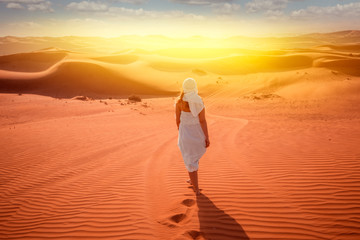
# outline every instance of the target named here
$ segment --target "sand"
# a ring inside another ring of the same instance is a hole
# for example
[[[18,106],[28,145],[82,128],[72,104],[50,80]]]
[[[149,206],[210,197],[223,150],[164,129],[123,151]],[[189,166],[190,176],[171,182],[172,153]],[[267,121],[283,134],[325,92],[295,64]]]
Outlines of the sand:
[[[231,54],[230,50],[217,50],[203,58],[196,56],[186,59],[173,49],[160,51],[136,50],[108,55],[81,53],[55,48],[0,57],[0,239],[212,239],[220,240],[233,239],[360,239],[360,151],[358,146],[360,137],[359,56],[346,51],[355,49],[341,45],[320,45],[305,49],[280,49],[276,51],[248,51],[245,56]],[[188,76],[196,78],[205,103],[211,145],[200,162],[199,181],[202,194],[197,197],[186,181],[188,176],[178,148],[174,106],[175,97],[183,79]],[[141,102],[127,101],[129,94],[136,94],[142,98]]]

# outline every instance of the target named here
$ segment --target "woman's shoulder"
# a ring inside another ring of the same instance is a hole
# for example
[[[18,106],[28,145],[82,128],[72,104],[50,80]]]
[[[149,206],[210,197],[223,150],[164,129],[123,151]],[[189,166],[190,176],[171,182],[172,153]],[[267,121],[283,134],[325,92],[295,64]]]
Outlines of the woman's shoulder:
[[[181,108],[181,101],[183,101],[179,98],[178,98],[175,100],[175,104],[174,104],[176,108]]]
[[[176,97],[175,104],[177,105],[181,103],[182,100],[179,96],[177,99]]]

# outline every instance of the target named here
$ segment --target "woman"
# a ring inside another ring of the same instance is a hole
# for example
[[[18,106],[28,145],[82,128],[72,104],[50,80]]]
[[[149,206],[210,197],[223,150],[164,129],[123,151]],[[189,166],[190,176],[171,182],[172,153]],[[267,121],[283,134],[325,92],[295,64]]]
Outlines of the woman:
[[[199,165],[199,160],[206,151],[206,149],[210,144],[208,133],[207,124],[205,116],[205,110],[203,102],[198,93],[197,86],[195,80],[191,78],[186,78],[183,83],[183,90],[179,98],[176,103],[176,122],[179,130],[178,143],[185,165],[189,173],[190,181],[187,181],[194,186],[193,187],[196,194],[199,195],[200,191],[198,185],[198,177],[197,173]]]

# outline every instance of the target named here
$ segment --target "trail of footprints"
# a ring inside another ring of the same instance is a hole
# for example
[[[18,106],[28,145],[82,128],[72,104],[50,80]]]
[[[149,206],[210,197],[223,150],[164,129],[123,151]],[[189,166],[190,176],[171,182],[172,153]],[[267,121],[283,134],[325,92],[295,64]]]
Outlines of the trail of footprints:
[[[187,220],[189,220],[191,215],[194,210],[192,207],[194,206],[195,202],[195,200],[191,199],[186,199],[181,202],[182,205],[187,207],[185,211],[185,213],[179,213],[171,216],[161,221],[158,221],[159,223],[167,226],[171,228],[181,226],[188,222]]]
[[[164,225],[170,228],[174,228],[179,227],[186,225],[190,221],[191,217],[195,211],[194,206],[196,202],[194,199],[184,199],[180,204],[186,207],[186,209],[184,213],[179,213],[171,216],[161,221],[158,221],[159,223]],[[203,233],[199,231],[193,230],[188,230],[184,232],[186,233],[181,234],[180,238],[174,238],[177,239],[184,239],[183,237],[190,239],[197,240],[205,239]]]
[[[194,212],[195,211],[194,206],[196,202],[194,199],[184,199],[180,204],[186,207],[186,209],[184,213],[179,213],[171,216],[167,218],[162,221],[159,221],[159,223],[167,226],[170,228],[174,228],[182,226],[186,224],[190,221],[191,217]],[[202,233],[198,231],[194,230],[189,230],[191,231],[187,231],[182,235],[187,237],[190,239],[201,239]]]

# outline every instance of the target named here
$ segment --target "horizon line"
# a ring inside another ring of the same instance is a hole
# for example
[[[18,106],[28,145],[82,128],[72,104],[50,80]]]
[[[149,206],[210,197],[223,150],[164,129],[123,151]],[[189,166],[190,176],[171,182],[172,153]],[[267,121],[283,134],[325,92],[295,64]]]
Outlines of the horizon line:
[[[235,37],[254,38],[278,38],[295,37],[299,37],[308,35],[319,34],[324,34],[322,35],[331,34],[345,32],[359,32],[360,34],[360,29],[348,29],[346,30],[340,30],[329,32],[328,31],[324,32],[314,32],[302,33],[294,34],[296,33],[289,34],[291,33],[287,34],[282,33],[271,35],[258,36],[240,35],[239,34],[235,35],[231,35],[222,37],[218,37],[202,35],[192,35],[181,37],[177,37],[164,34],[148,34],[144,35],[138,34],[125,34],[117,36],[112,37],[108,37],[92,35],[88,36],[82,35],[74,35],[52,36],[33,36],[29,35],[25,36],[13,35],[6,35],[0,36],[0,38],[12,37],[19,38],[57,38],[72,37],[95,38],[113,39],[115,38],[128,37],[132,36],[139,37],[154,37],[154,36],[167,38],[172,39],[181,39],[201,37],[205,38],[216,39],[223,39]],[[274,35],[279,35],[277,36]]]

